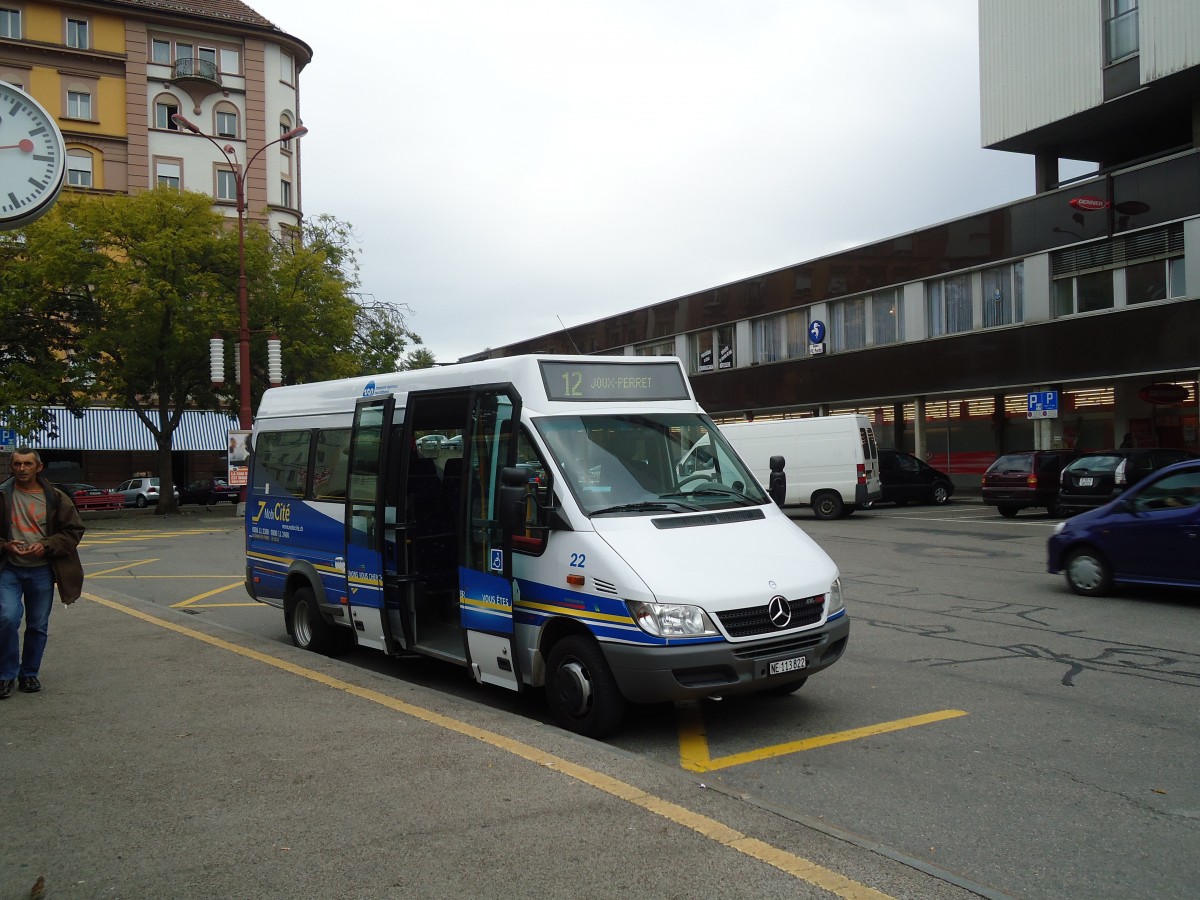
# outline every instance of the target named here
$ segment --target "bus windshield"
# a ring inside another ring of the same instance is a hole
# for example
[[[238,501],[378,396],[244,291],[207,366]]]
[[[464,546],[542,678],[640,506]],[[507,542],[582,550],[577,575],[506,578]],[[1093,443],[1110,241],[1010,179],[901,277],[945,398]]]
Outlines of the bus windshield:
[[[555,467],[587,515],[650,515],[764,504],[769,500],[760,485],[741,463],[710,419],[696,413],[666,413],[658,414],[612,414],[539,417],[534,423],[554,458]]]

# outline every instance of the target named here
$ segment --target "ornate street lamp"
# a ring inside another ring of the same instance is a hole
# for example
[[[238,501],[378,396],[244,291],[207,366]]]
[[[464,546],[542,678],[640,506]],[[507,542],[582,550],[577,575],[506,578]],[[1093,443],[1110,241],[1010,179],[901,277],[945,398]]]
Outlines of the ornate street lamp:
[[[306,135],[309,129],[302,125],[283,133],[280,137],[265,144],[248,159],[244,167],[237,162],[235,150],[231,144],[220,145],[214,136],[204,133],[193,123],[181,115],[176,114],[171,117],[178,126],[206,139],[216,147],[231,167],[235,182],[238,229],[239,263],[238,297],[239,313],[239,380],[240,394],[239,427],[248,432],[252,426],[250,375],[250,338],[247,285],[245,258],[245,217],[246,205],[245,179],[247,173],[255,161],[268,147]]]

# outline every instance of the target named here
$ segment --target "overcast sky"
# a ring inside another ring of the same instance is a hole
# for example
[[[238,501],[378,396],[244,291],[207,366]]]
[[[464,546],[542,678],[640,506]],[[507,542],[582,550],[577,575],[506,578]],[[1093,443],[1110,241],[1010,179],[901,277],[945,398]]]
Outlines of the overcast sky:
[[[353,225],[359,237],[363,289],[377,299],[410,305],[409,323],[440,362],[551,331],[658,302],[1002,204],[1033,192],[1032,158],[980,148],[977,7],[973,0],[400,0],[385,4],[305,0],[246,0],[252,8],[313,48],[313,60],[301,74],[301,115],[311,133],[302,140],[304,214],[328,213]]]

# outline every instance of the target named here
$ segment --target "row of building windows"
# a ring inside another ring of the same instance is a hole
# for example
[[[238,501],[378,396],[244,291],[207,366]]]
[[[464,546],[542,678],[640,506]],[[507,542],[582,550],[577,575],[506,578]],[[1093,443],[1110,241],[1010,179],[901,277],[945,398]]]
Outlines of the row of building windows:
[[[1054,252],[1050,256],[1049,317],[1057,318],[1186,296],[1183,225],[1178,224]],[[1026,322],[1025,262],[1019,261],[923,282],[925,336],[932,338]],[[894,287],[866,294],[824,303],[826,349],[834,353],[889,345],[905,341],[904,288]],[[813,306],[805,306],[750,320],[750,365],[808,358],[812,353]],[[686,335],[690,373],[701,374],[733,368],[739,364],[733,322]],[[674,355],[678,349],[674,338],[663,337],[634,348],[638,355]]]
[[[237,139],[241,137],[239,111],[230,103],[223,101],[213,109],[212,133],[221,138]],[[174,116],[180,113],[179,100],[172,95],[164,95],[154,100],[154,127],[160,130],[179,131],[180,127],[174,120]],[[290,114],[285,113],[280,116],[279,127],[280,136],[286,134],[294,128]],[[280,142],[280,146],[283,151],[291,151],[291,140]]]
[[[63,20],[63,44],[73,49],[90,49],[91,45],[89,20],[68,16]],[[0,10],[0,38],[19,40],[23,38],[22,10],[3,6]]]
[[[91,152],[72,148],[68,150],[66,164],[68,185],[77,188],[91,188],[95,186],[94,175],[94,161]],[[157,159],[155,163],[155,185],[180,189],[182,182],[182,161],[177,159]],[[215,170],[215,184],[214,197],[221,202],[236,202],[237,196],[236,176],[232,170],[224,168]],[[292,185],[289,179],[280,179],[279,205],[288,208],[292,208]]]
[[[159,159],[155,161],[155,185],[180,189],[182,182],[182,164],[181,160]],[[235,173],[231,169],[220,168],[215,171],[215,185],[214,196],[217,201],[233,203],[237,198],[237,185]],[[279,205],[288,208],[292,208],[292,183],[287,179],[281,179]]]
[[[177,74],[198,75],[217,81],[220,74],[242,75],[240,50],[236,47],[203,46],[177,37],[164,36],[150,38],[150,63],[172,66]],[[64,17],[62,39],[66,47],[84,50],[91,49],[92,43],[90,23],[88,19],[73,15]],[[20,41],[24,36],[22,9],[0,6],[0,37]],[[283,83],[295,86],[295,67],[292,55],[281,52],[279,77]]]

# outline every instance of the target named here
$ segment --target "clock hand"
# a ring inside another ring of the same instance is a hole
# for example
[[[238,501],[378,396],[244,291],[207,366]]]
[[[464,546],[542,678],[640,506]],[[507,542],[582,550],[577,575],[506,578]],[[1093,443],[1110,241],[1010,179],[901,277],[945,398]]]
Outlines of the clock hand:
[[[29,153],[33,151],[34,147],[33,141],[29,139],[23,139],[17,144],[0,146],[0,150],[9,149],[19,149],[23,152]]]

